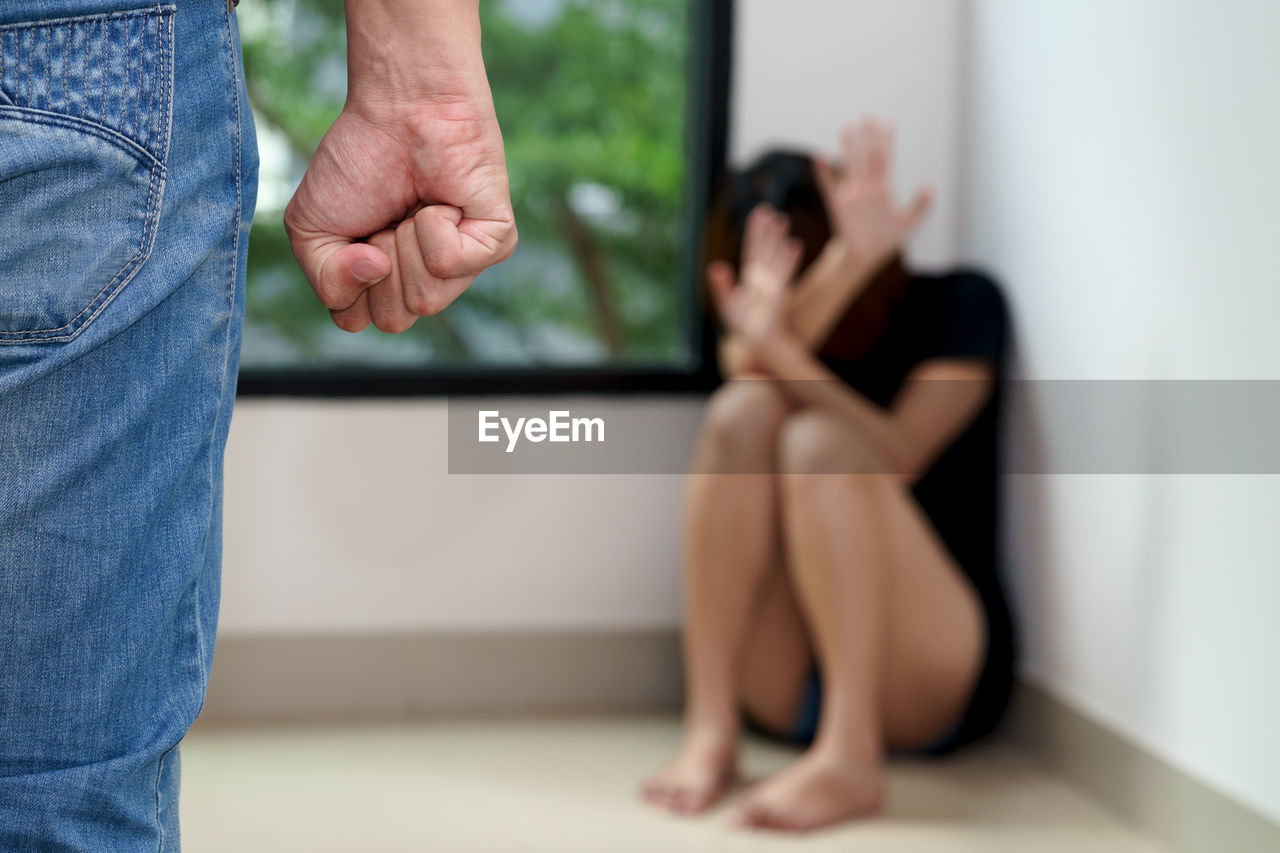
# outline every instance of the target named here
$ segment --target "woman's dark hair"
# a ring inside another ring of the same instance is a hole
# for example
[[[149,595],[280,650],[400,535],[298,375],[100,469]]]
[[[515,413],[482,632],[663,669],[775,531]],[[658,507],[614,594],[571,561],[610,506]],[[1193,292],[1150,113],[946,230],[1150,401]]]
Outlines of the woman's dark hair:
[[[704,248],[704,264],[719,259],[727,260],[737,271],[739,265],[746,220],[751,210],[765,202],[790,217],[792,234],[801,240],[804,248],[799,268],[805,269],[816,259],[832,236],[831,226],[817,181],[812,157],[798,152],[776,150],[765,153],[746,169],[728,174],[722,179],[710,205]]]
[[[832,228],[810,155],[798,151],[772,150],[762,155],[745,169],[727,174],[721,181],[711,200],[704,235],[702,269],[715,260],[725,260],[737,271],[739,267],[746,220],[750,211],[763,202],[788,215],[792,235],[801,241],[803,248],[800,270],[804,270],[816,260],[832,237]],[[821,349],[832,357],[851,360],[865,353],[881,336],[887,324],[889,310],[905,289],[907,277],[896,258],[858,295]]]

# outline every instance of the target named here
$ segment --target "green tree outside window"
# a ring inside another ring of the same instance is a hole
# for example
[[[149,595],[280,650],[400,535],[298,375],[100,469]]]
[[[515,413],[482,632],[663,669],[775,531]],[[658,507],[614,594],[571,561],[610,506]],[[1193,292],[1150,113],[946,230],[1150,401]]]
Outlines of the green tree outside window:
[[[246,368],[376,366],[668,364],[685,359],[682,247],[688,230],[685,218],[687,65],[690,0],[482,0],[486,63],[505,142],[521,245],[512,260],[485,273],[451,309],[395,337],[370,329],[353,336],[334,328],[294,264],[281,221],[281,213],[319,139],[340,110],[345,93],[345,49],[342,0],[254,0],[239,7],[248,88],[257,123],[262,165],[259,200],[250,246],[244,361]]]

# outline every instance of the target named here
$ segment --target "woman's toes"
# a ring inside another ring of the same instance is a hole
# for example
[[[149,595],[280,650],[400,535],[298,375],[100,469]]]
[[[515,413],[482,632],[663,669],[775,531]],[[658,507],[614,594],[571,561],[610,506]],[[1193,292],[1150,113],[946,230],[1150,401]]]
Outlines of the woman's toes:
[[[648,782],[642,787],[641,794],[644,800],[654,805],[666,808],[670,808],[678,792],[671,785],[664,780],[655,779]]]
[[[846,820],[871,814],[879,810],[882,800],[881,780],[875,767],[860,770],[820,755],[809,755],[758,788],[740,808],[734,819],[735,824],[751,828],[801,832],[823,828]]]
[[[684,790],[679,793],[674,803],[674,807],[683,814],[696,814],[706,811],[714,800],[714,792],[705,790]]]
[[[738,807],[734,812],[730,821],[732,825],[742,828],[762,828],[764,814],[763,809],[751,802],[747,802]]]
[[[641,786],[641,794],[644,800],[674,813],[685,815],[694,815],[707,811],[724,795],[736,777],[736,764],[734,756],[720,757],[709,757],[695,752],[678,757],[674,764],[663,773]]]
[[[749,802],[740,809],[733,822],[737,826],[744,828],[772,830],[783,830],[791,828],[791,824],[786,815],[780,812],[769,804],[756,802]]]
[[[669,806],[672,811],[682,814],[688,814],[691,810],[692,795],[686,791],[678,791],[674,792],[669,802]]]

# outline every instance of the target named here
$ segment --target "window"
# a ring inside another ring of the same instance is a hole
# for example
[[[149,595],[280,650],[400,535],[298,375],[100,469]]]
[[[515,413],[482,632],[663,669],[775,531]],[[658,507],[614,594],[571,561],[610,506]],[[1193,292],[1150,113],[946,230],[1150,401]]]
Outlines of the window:
[[[451,308],[395,337],[370,328],[353,336],[334,327],[293,261],[280,217],[311,152],[341,107],[345,92],[345,49],[341,0],[259,0],[239,6],[248,88],[257,123],[261,165],[259,200],[250,241],[242,393],[416,393],[434,390],[515,390],[697,385],[706,372],[702,321],[694,294],[695,246],[711,178],[723,167],[727,88],[728,0],[482,0],[485,58],[504,137],[521,244],[511,260],[483,274]]]

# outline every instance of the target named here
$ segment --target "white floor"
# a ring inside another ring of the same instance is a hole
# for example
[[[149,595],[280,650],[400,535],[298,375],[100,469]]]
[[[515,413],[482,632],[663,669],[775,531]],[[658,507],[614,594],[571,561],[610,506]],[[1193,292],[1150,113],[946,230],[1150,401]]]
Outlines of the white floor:
[[[187,853],[271,851],[430,851],[442,853],[709,853],[762,850],[1017,853],[1154,853],[1165,849],[1126,827],[1095,802],[1002,745],[987,746],[946,762],[897,761],[891,765],[888,812],[883,817],[801,839],[753,834],[728,828],[723,810],[701,819],[680,819],[657,814],[633,795],[638,781],[672,754],[679,734],[675,720],[612,720],[303,728],[196,730],[183,742],[182,842]],[[756,778],[784,766],[793,752],[753,741],[745,753],[745,773]]]

